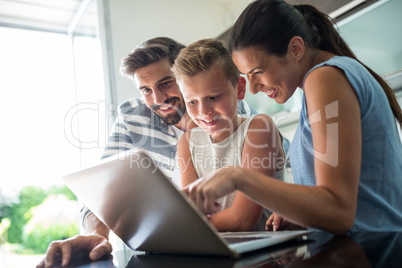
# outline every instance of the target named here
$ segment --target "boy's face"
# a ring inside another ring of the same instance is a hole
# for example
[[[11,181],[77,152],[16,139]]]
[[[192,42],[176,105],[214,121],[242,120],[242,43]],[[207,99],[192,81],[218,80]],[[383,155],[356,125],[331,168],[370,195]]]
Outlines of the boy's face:
[[[147,106],[156,114],[163,119],[166,123],[175,125],[180,121],[185,112],[185,105],[180,91],[173,74],[170,69],[171,65],[169,59],[166,58],[158,62],[153,63],[137,70],[134,74],[134,80],[144,99]]]
[[[216,67],[208,71],[201,72],[193,77],[184,77],[179,80],[178,83],[184,99],[188,114],[195,123],[206,131],[210,135],[214,142],[220,142],[227,138],[233,131],[237,129],[239,122],[237,114],[237,101],[244,98],[245,88],[245,80],[242,76],[234,87],[221,69]]]

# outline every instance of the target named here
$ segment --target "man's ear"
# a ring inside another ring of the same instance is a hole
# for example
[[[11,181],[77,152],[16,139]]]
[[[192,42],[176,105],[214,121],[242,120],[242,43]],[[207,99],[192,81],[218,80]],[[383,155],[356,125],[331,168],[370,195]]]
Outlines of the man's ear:
[[[246,88],[246,79],[242,76],[240,76],[237,83],[238,96],[238,100],[243,100],[245,98]]]
[[[290,56],[298,62],[303,58],[305,51],[305,46],[304,41],[301,37],[297,36],[293,36],[289,42],[288,47],[288,54],[290,54]]]

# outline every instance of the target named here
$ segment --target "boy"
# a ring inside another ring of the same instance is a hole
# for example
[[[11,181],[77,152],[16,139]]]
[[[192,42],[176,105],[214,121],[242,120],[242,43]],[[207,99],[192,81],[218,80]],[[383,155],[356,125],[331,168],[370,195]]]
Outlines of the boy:
[[[220,41],[205,39],[194,43],[181,50],[172,68],[185,102],[187,112],[198,127],[184,134],[178,142],[178,161],[180,169],[181,185],[183,187],[208,174],[224,166],[240,166],[244,168],[256,170],[268,176],[284,180],[284,171],[285,155],[282,146],[282,138],[271,118],[263,114],[252,116],[248,119],[237,116],[237,101],[244,99],[246,87],[246,79],[242,77],[233,62],[225,46]],[[221,199],[219,203],[220,211],[208,217],[212,224],[220,231],[237,231],[264,230],[268,216],[260,205],[256,204],[239,191]]]

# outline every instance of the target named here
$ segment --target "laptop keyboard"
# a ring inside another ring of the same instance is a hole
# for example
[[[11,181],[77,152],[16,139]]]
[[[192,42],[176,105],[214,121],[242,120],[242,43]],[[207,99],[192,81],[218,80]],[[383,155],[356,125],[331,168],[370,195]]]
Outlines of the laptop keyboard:
[[[230,244],[238,243],[243,242],[252,241],[262,239],[266,239],[270,237],[271,236],[252,236],[246,237],[248,236],[244,236],[242,237],[223,237],[223,239],[227,241]]]

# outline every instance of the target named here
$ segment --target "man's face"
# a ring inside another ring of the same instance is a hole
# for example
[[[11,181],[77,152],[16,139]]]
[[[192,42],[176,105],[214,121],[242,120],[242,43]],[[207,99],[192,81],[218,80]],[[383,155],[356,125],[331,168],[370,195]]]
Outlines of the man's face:
[[[186,111],[184,101],[173,74],[171,70],[170,71],[171,65],[169,59],[165,58],[160,61],[139,69],[134,74],[134,80],[145,100],[146,105],[156,114],[164,120],[168,124],[176,125],[179,122]]]

